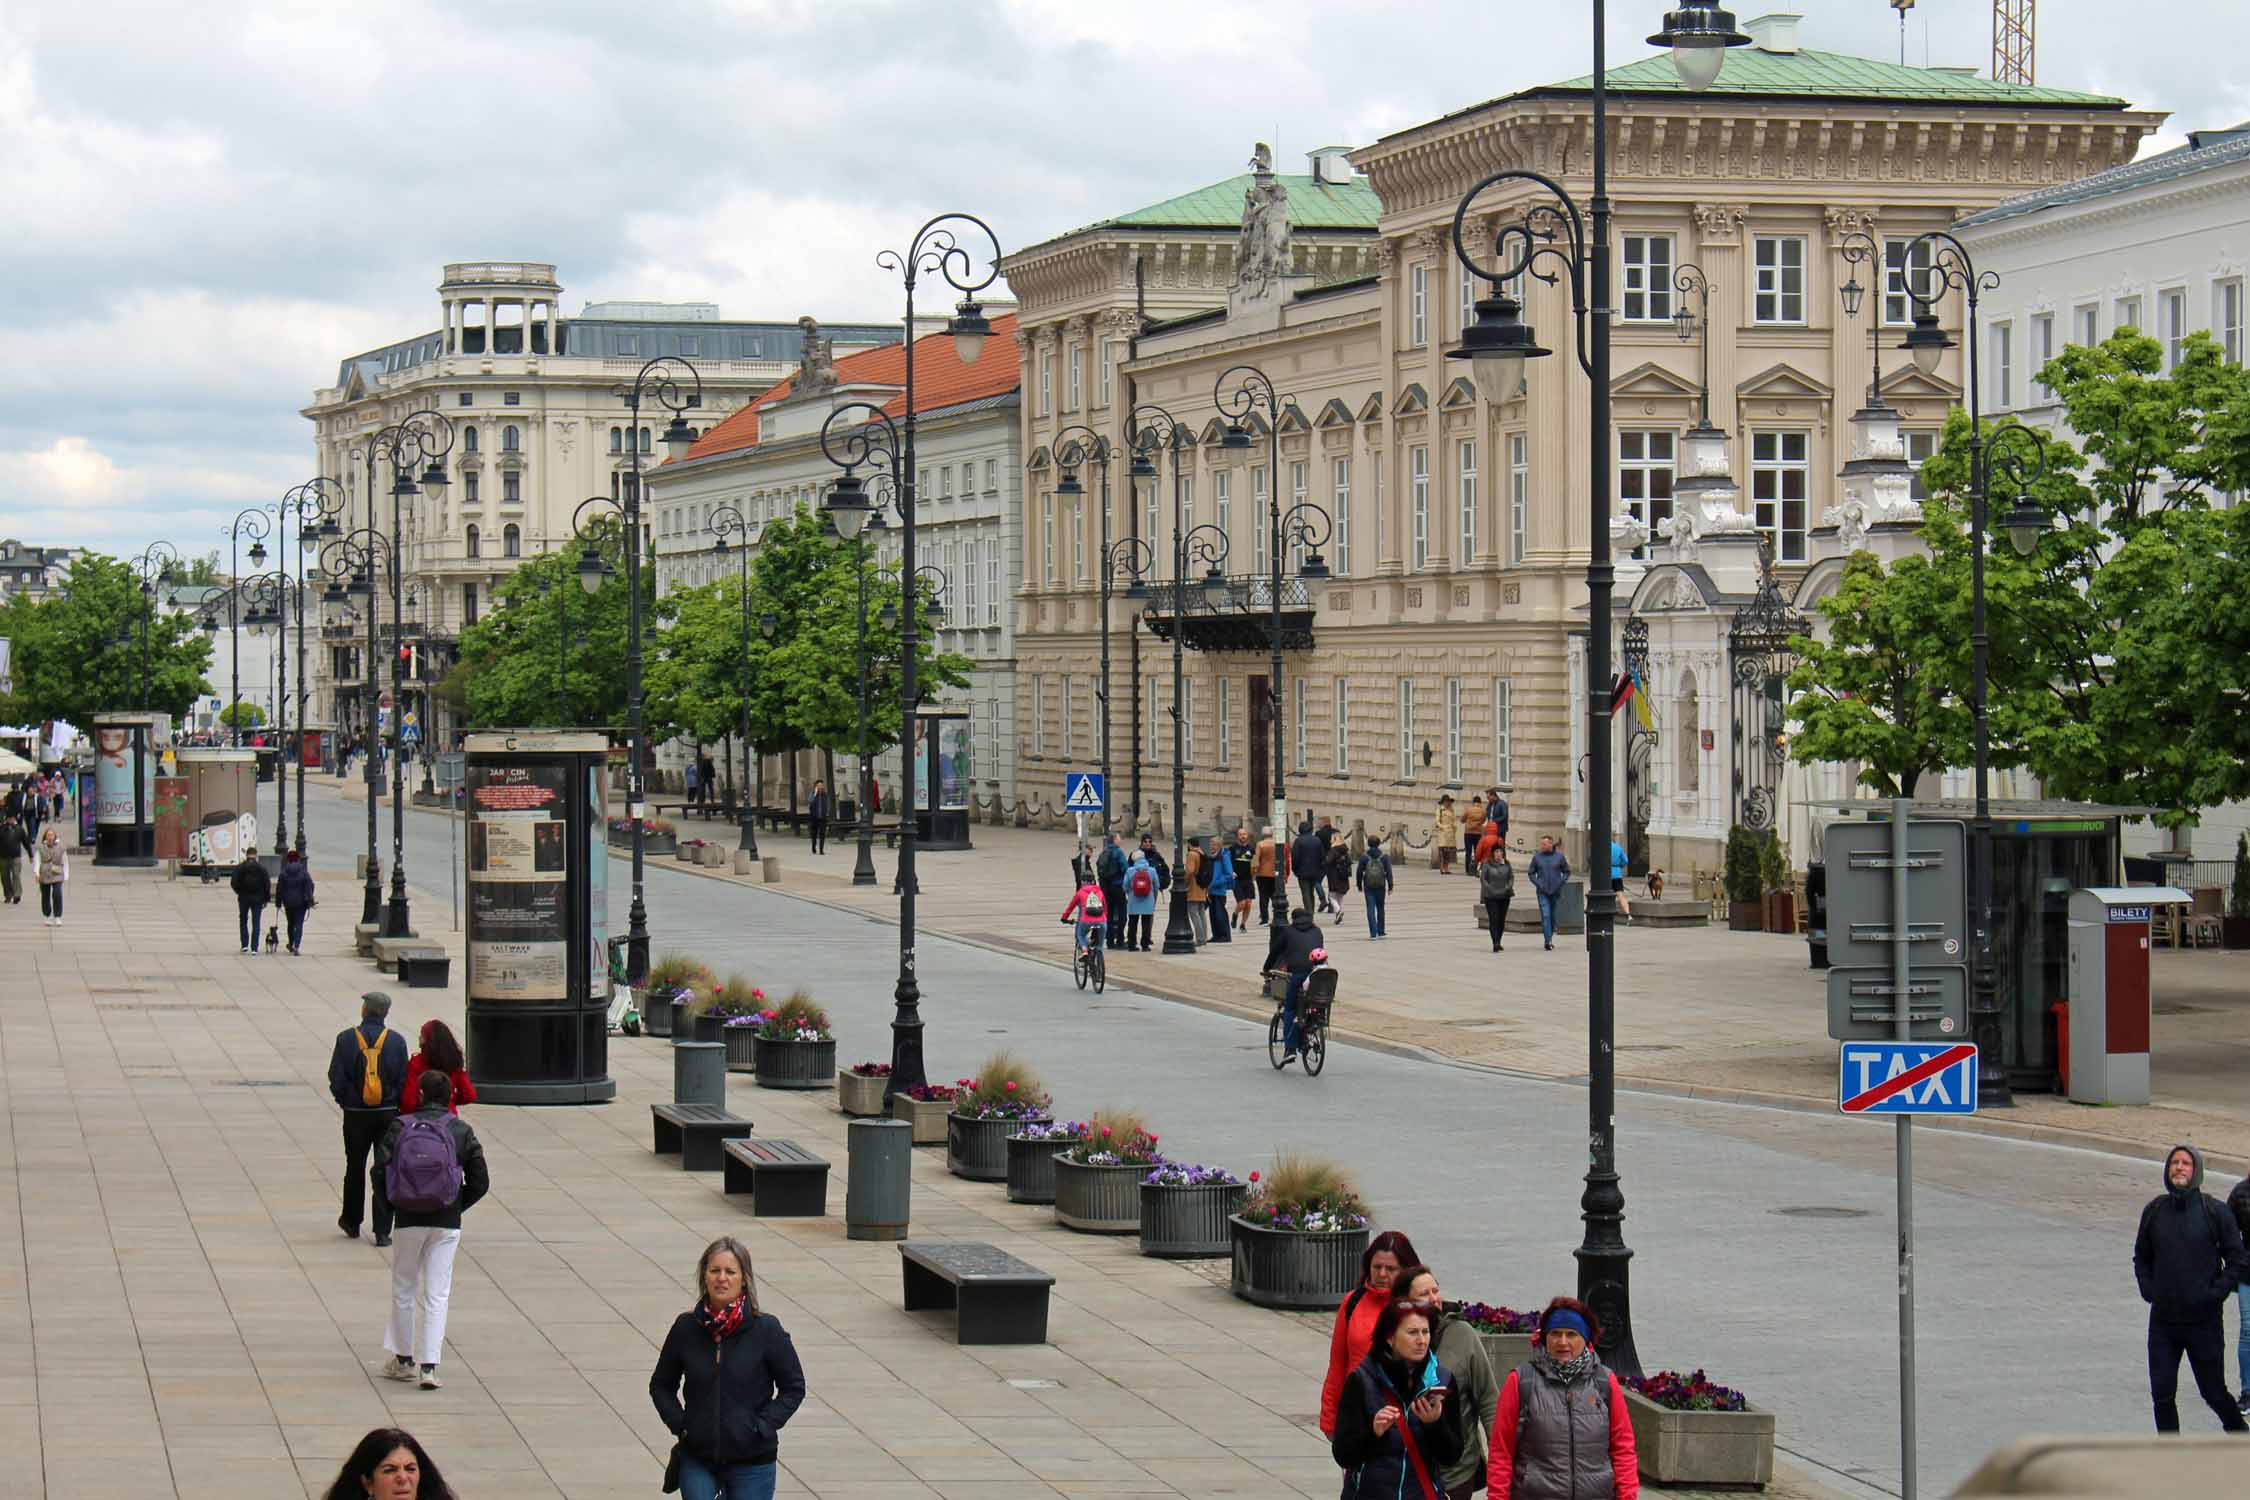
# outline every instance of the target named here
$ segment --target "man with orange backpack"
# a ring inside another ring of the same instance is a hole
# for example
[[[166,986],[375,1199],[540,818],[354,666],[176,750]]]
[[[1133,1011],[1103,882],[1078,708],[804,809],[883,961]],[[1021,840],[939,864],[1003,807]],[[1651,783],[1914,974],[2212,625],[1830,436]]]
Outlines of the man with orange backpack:
[[[329,1072],[330,1093],[342,1110],[346,1168],[338,1226],[347,1237],[358,1238],[368,1193],[367,1167],[370,1154],[397,1115],[400,1096],[408,1070],[408,1050],[403,1037],[386,1026],[393,1000],[384,992],[368,992],[363,995],[361,1023],[337,1034]],[[391,1205],[378,1192],[374,1200],[374,1245],[388,1248],[394,1219]]]

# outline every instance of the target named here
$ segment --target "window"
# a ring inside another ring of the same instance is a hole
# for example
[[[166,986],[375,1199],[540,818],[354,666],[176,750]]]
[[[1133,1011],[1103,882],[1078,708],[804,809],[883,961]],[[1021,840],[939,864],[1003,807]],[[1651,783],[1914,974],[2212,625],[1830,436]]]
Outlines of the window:
[[[457,398],[457,404],[461,407],[471,407],[474,403],[474,395],[470,392],[460,392]]]
[[[2139,332],[2142,323],[2141,300],[2138,296],[2119,297],[2114,304],[2113,333],[2129,327]]]
[[[1146,718],[1147,732],[1146,761],[1152,765],[1167,758],[1162,754],[1160,727],[1164,717],[1161,695],[1162,682],[1153,675],[1148,682]]]
[[[1080,583],[1087,581],[1086,531],[1085,524],[1085,503],[1082,495],[1073,498],[1070,526],[1072,538],[1073,576]]]
[[[1806,520],[1809,488],[1808,435],[1802,431],[1768,431],[1753,433],[1753,496],[1756,527],[1768,537],[1778,561],[1800,561],[1806,557]]]
[[[1052,492],[1042,492],[1042,534],[1043,576],[1048,584],[1053,585],[1058,579],[1058,562],[1055,527],[1056,522],[1054,497]]]
[[[2039,373],[2054,356],[2054,318],[2050,312],[2032,316],[2030,323],[2030,347],[2027,352],[2032,371],[2034,386],[2039,400],[2043,402],[2051,398],[2051,390],[2039,377]]]
[[[1892,237],[1886,240],[1884,256],[1884,291],[1882,317],[1886,326],[1905,326],[1911,323],[1913,315],[1913,293],[1920,293],[1927,297],[1933,291],[1929,281],[1934,243],[1910,238]]]
[[[1528,434],[1520,432],[1508,434],[1511,559],[1519,565],[1524,562],[1527,550],[1529,473],[1528,468]]]
[[[1347,774],[1349,769],[1349,743],[1350,739],[1348,686],[1346,678],[1338,677],[1332,680],[1332,705],[1333,725],[1332,740],[1333,772],[1338,775]]]
[[[954,472],[950,464],[939,466],[938,472],[939,480],[938,498],[950,500],[953,495]]]
[[[1066,410],[1078,410],[1082,404],[1083,382],[1083,348],[1081,344],[1073,343],[1068,350],[1067,373],[1067,399]]]
[[[638,449],[641,454],[646,455],[651,453],[652,436],[650,427],[643,426],[638,429]]]
[[[1618,492],[1623,509],[1654,534],[1660,522],[1672,516],[1676,457],[1676,435],[1670,431],[1619,431],[1618,436],[1619,469]],[[1646,547],[1632,553],[1637,559],[1646,556]]]
[[[521,407],[521,392],[510,391],[503,394],[503,405],[509,407]]]
[[[465,624],[476,624],[478,617],[478,586],[472,583],[463,585],[463,618]],[[475,556],[473,547],[469,555]]]
[[[1797,236],[1758,236],[1755,242],[1755,277],[1754,322],[1762,324],[1800,324],[1805,321],[1804,294],[1805,239]]]
[[[1464,714],[1462,684],[1459,678],[1447,680],[1446,724],[1446,781],[1450,784],[1462,783],[1464,772],[1463,741]]]
[[[1513,786],[1512,679],[1501,676],[1493,681],[1493,696],[1495,736],[1494,783],[1504,788]]]
[[[1032,697],[1033,751],[1034,756],[1044,756],[1046,752],[1045,679],[1043,675],[1035,673],[1031,677]]]
[[[637,334],[617,334],[616,339],[616,354],[622,356],[637,356],[639,352]]]
[[[960,470],[961,493],[964,499],[973,496],[976,492],[976,467],[973,460],[961,463]]]
[[[521,489],[522,477],[520,471],[510,470],[502,475],[503,490],[502,501],[508,504],[520,504],[522,499]]]
[[[503,538],[503,557],[512,559],[521,557],[521,535],[519,526],[511,523],[504,527]]]
[[[472,424],[465,426],[462,430],[462,440],[465,455],[474,455],[480,453],[478,428]]]
[[[1231,767],[1233,761],[1232,748],[1231,681],[1222,676],[1217,683],[1218,701],[1217,705],[1218,763],[1222,770]]]
[[[683,357],[692,358],[701,356],[701,340],[700,336],[683,335],[680,340],[680,352]]]
[[[481,537],[479,527],[473,524],[467,527],[465,533],[465,556],[469,559],[479,559],[481,555]]]
[[[1673,315],[1673,241],[1671,235],[1628,235],[1623,236],[1622,277],[1622,316],[1625,321],[1640,322],[1669,321]]]
[[[1427,569],[1429,550],[1428,523],[1430,474],[1429,469],[1429,452],[1427,446],[1415,446],[1410,452],[1411,486],[1410,492],[1412,568],[1417,571]]]
[[[1196,484],[1196,477],[1192,472],[1180,476],[1182,511],[1190,528],[1198,523]]]
[[[1480,298],[1483,280],[1462,266],[1459,270],[1456,327],[1454,336],[1457,340],[1475,321],[1475,303]]]
[[[1989,353],[1992,377],[1989,393],[1995,409],[2004,410],[2013,405],[2013,378],[2012,323],[1994,323],[1989,330]]]
[[[1183,747],[1181,763],[1183,767],[1193,767],[1195,763],[1195,718],[1194,714],[1195,686],[1193,677],[1183,676],[1180,723],[1181,742]]]
[[[1142,538],[1153,546],[1160,536],[1162,482],[1159,478],[1147,481],[1144,493],[1144,506]]]
[[[1097,348],[1097,369],[1099,405],[1106,407],[1112,402],[1115,340],[1105,338],[1099,341]]]
[[[985,625],[996,626],[1000,623],[1001,594],[1000,589],[1000,542],[998,538],[988,538],[985,542]]]
[[[917,500],[927,497],[932,491],[930,469],[926,466],[921,466],[917,472],[918,476],[915,492]]]
[[[521,451],[520,429],[512,424],[502,427],[502,452],[507,453],[517,453]]]
[[[1293,747],[1292,768],[1299,772],[1306,771],[1308,763],[1307,680],[1300,676],[1293,681],[1292,705],[1293,713],[1292,737]]]
[[[1291,465],[1291,491],[1292,511],[1300,517],[1304,516],[1303,507],[1308,499],[1309,465],[1306,461],[1293,461]],[[1290,573],[1301,573],[1305,557],[1305,547],[1301,528],[1293,528],[1297,532],[1291,539],[1287,568]]]
[[[1261,466],[1252,466],[1250,471],[1252,487],[1250,525],[1253,542],[1253,571],[1261,576],[1269,572],[1269,535],[1266,470]]]
[[[1928,500],[1930,494],[1921,466],[1938,451],[1940,434],[1935,430],[1926,429],[1903,432],[1906,460],[1914,467],[1910,480],[1910,497],[1917,502]]]
[[[1477,461],[1477,442],[1473,439],[1464,439],[1457,444],[1458,469],[1459,533],[1459,551],[1454,563],[1457,568],[1468,568],[1474,559],[1477,539],[1478,476]]]
[[[2165,349],[2165,368],[2169,371],[2177,368],[2181,360],[2186,332],[2186,292],[2175,288],[2159,294]]]
[[[1428,296],[1429,266],[1417,265],[1410,269],[1409,284],[1409,346],[1418,348],[1426,346],[1428,341]]]
[[[997,459],[987,458],[984,464],[984,479],[983,487],[986,493],[997,493],[999,487]]]
[[[1352,460],[1346,456],[1332,460],[1332,499],[1333,537],[1335,552],[1333,566],[1336,576],[1349,576],[1352,570],[1351,553],[1351,492]]]
[[[1231,523],[1231,470],[1219,470],[1214,475],[1214,490],[1215,522],[1220,532],[1228,538],[1231,547],[1232,540]]]
[[[1387,554],[1388,546],[1388,520],[1386,499],[1387,483],[1387,467],[1382,454],[1375,454],[1370,456],[1374,479],[1373,505],[1376,521],[1376,542],[1378,567]]]
[[[476,470],[466,470],[463,475],[465,489],[463,499],[464,505],[471,505],[480,503],[479,487],[480,475]]]
[[[1075,746],[1074,709],[1075,704],[1074,679],[1070,674],[1063,674],[1061,681],[1061,698],[1060,715],[1061,719],[1063,756],[1066,763],[1076,763]]]
[[[966,544],[966,562],[962,576],[963,590],[961,600],[962,607],[957,617],[962,628],[974,628],[982,623],[980,600],[981,569],[979,562],[981,542],[973,539]]]
[[[1402,782],[1413,781],[1416,773],[1414,736],[1415,688],[1412,679],[1402,677],[1397,684],[1397,762],[1398,780]]]
[[[2214,288],[2212,325],[2222,349],[2224,360],[2237,365],[2244,363],[2244,281],[2239,277],[2217,283]]]
[[[988,746],[998,745],[1000,737],[1000,702],[996,697],[986,701],[986,741]],[[995,765],[996,761],[988,760],[984,764]]]
[[[2092,347],[2100,343],[2098,307],[2094,304],[2081,304],[2074,311],[2075,342],[2083,347]]]
[[[1040,357],[1040,412],[1042,416],[1051,415],[1053,410],[1054,384],[1054,362],[1051,353]]]

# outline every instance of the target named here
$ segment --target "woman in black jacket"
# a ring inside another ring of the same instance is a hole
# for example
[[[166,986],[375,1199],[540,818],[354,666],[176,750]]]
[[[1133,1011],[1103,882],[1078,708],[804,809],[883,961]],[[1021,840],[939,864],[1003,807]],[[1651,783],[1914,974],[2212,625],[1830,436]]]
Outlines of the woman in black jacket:
[[[275,895],[286,921],[286,947],[289,954],[296,955],[300,952],[305,914],[315,902],[315,884],[306,865],[294,849],[284,853],[284,861]]]
[[[1447,1374],[1430,1351],[1432,1333],[1429,1314],[1417,1304],[1394,1299],[1379,1314],[1370,1351],[1346,1380],[1338,1403],[1332,1439],[1332,1456],[1345,1473],[1340,1500],[1443,1500],[1439,1476],[1462,1456],[1465,1434],[1459,1424],[1445,1420],[1446,1402],[1454,1397]]]
[[[750,1252],[733,1237],[720,1237],[705,1248],[698,1265],[699,1303],[676,1319],[664,1342],[649,1387],[656,1411],[678,1440],[675,1453],[681,1495],[687,1500],[768,1500],[775,1494],[779,1431],[803,1401],[806,1386],[794,1347],[777,1319],[757,1310]]]

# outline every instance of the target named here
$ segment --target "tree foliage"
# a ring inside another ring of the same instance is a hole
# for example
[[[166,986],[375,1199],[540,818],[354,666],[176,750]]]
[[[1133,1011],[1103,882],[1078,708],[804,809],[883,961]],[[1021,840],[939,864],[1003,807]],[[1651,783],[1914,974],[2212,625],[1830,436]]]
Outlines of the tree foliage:
[[[237,701],[222,709],[218,717],[221,725],[228,728],[253,728],[264,724],[266,716],[264,710],[257,705],[244,701]]]
[[[161,598],[145,595],[126,562],[90,551],[75,559],[61,587],[35,599],[19,595],[0,608],[0,635],[12,640],[14,687],[11,717],[20,723],[62,718],[84,725],[94,713],[142,707],[142,624],[147,624],[148,688],[145,706],[183,720],[197,696],[210,690],[205,675],[213,648],[188,614],[166,614],[155,607]]]

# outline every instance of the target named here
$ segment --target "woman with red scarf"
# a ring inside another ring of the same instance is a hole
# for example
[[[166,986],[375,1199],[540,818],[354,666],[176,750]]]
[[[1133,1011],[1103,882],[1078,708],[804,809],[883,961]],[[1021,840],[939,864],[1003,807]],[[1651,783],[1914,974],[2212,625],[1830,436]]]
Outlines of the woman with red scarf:
[[[1331,1349],[1320,1398],[1320,1431],[1333,1439],[1337,1404],[1346,1381],[1372,1348],[1375,1325],[1389,1296],[1394,1281],[1402,1267],[1421,1264],[1409,1239],[1400,1231],[1387,1231],[1374,1236],[1363,1253],[1360,1285],[1340,1305],[1332,1332]]]
[[[665,1489],[671,1491],[674,1474],[683,1500],[770,1500],[776,1485],[779,1431],[803,1402],[807,1386],[791,1340],[776,1318],[758,1311],[749,1250],[729,1235],[708,1244],[697,1269],[698,1305],[677,1318],[665,1339],[649,1388],[656,1411],[677,1440]]]

